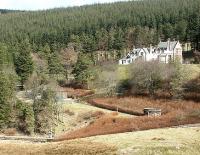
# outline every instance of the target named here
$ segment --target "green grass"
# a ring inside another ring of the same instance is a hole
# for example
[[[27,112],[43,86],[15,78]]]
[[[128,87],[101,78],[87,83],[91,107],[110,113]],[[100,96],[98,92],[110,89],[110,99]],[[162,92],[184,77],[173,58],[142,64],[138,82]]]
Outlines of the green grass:
[[[131,65],[118,65],[118,76],[119,80],[124,80],[128,79],[129,75],[129,66]]]
[[[191,155],[189,154],[195,155],[199,155],[200,151],[199,147],[200,145],[189,145],[187,146],[182,146],[178,147],[180,146],[174,147],[176,146],[166,147],[165,146],[159,147],[152,147],[142,148],[138,149],[138,152],[134,152],[135,155],[158,155],[156,154],[163,155]]]

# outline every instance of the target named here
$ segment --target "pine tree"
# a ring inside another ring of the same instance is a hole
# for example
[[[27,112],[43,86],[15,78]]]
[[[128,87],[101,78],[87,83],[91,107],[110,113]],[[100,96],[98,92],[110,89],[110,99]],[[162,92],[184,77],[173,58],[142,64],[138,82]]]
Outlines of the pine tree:
[[[16,72],[20,78],[20,80],[23,86],[24,83],[29,77],[33,72],[33,70],[34,68],[32,59],[31,54],[31,50],[30,45],[28,40],[27,39],[23,41],[20,45],[18,52],[15,56],[15,64]]]
[[[6,72],[0,71],[0,103],[0,128],[4,127],[8,127],[11,119],[11,115],[12,105],[14,101],[14,91],[15,87],[13,75],[5,73]]]
[[[124,34],[122,30],[123,29],[119,29],[117,32],[117,34],[116,32],[114,36],[115,40],[114,38],[113,48],[117,50],[122,50],[125,46]]]
[[[53,53],[49,56],[48,61],[48,66],[49,74],[51,75],[55,75],[63,73],[64,69],[61,63],[60,62],[58,55],[55,53]]]
[[[84,54],[80,54],[78,57],[77,63],[76,63],[72,73],[74,74],[75,78],[76,81],[82,84],[87,84],[90,79],[91,81],[94,75],[94,73],[91,67],[93,63],[91,59],[88,55]]]

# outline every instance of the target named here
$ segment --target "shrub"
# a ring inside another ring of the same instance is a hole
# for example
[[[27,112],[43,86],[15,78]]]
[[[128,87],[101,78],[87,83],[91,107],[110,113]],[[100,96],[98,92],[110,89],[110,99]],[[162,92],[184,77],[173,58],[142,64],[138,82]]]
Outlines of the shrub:
[[[104,94],[108,96],[112,96],[116,94],[116,89],[118,81],[118,75],[117,71],[116,64],[108,64],[110,65],[97,66],[96,69],[98,73],[96,76],[94,81],[90,82],[91,88],[96,89],[97,93]]]
[[[46,134],[51,130],[49,129],[54,128],[56,119],[55,115],[56,116],[58,112],[57,107],[56,101],[55,94],[51,89],[47,89],[42,91],[41,99],[37,99],[35,102],[34,100],[33,107],[35,119],[35,132],[42,134]]]
[[[17,115],[16,116],[17,121],[16,125],[19,130],[26,134],[32,134],[34,131],[34,123],[35,119],[34,118],[34,114],[32,105],[28,104],[29,103],[24,103],[18,100],[16,106]]]
[[[128,81],[125,81],[121,83],[121,87],[118,88],[120,88],[124,91],[123,89],[131,89],[132,94],[148,94],[155,97],[157,91],[161,90],[168,93],[171,97],[176,98],[174,99],[179,98],[183,96],[183,87],[184,83],[187,79],[187,75],[186,71],[183,70],[183,67],[180,61],[176,60],[168,64],[162,64],[157,61],[145,62],[141,61],[137,61],[130,66],[130,71],[131,73]]]
[[[164,75],[163,75],[164,73],[162,72],[164,68],[164,65],[156,61],[148,62],[139,61],[130,66],[130,70],[131,74],[130,81],[132,88],[133,92],[135,93],[139,93],[147,91],[152,96],[156,95],[155,94],[155,91],[161,88],[161,83],[163,79]]]
[[[195,51],[194,53],[195,63],[199,64],[200,62],[200,52],[199,51]]]
[[[67,81],[68,80],[62,79],[60,80],[58,80],[58,82],[59,86],[64,87],[66,85]]]
[[[118,96],[126,95],[129,94],[129,90],[131,89],[131,82],[130,81],[132,80],[127,79],[125,80],[121,80],[117,85],[117,92]]]
[[[169,84],[168,90],[172,97],[176,99],[179,98],[181,98],[183,95],[183,85],[185,80],[187,76],[186,72],[185,74],[183,68],[183,67],[179,60],[176,59],[176,60],[172,62],[169,64],[170,72],[168,76],[169,81],[168,85]]]
[[[200,92],[200,76],[198,76],[198,77],[187,82],[184,86],[185,87],[187,92],[196,92],[196,93]]]

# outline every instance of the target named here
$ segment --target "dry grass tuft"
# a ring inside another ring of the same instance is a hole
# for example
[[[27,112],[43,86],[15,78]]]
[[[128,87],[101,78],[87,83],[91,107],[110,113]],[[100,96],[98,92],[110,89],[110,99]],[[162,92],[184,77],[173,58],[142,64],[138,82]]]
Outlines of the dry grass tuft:
[[[86,112],[78,114],[77,118],[77,122],[89,121],[90,120],[97,119],[103,116],[104,114],[104,112],[100,111],[90,111]]]
[[[15,136],[17,132],[18,131],[14,128],[9,128],[7,129],[6,129],[2,132],[7,136]]]
[[[11,142],[7,143],[0,143],[0,154],[5,155],[29,155],[27,154],[34,155],[115,155],[116,153],[116,148],[113,146],[95,142],[83,141],[64,141],[66,142],[52,143],[40,144],[24,143],[20,142],[14,143]]]
[[[150,140],[159,141],[164,141],[166,139],[162,138],[155,138],[157,137],[153,138]]]
[[[68,109],[67,109],[63,112],[66,114],[70,116],[72,116],[76,114],[72,111]]]

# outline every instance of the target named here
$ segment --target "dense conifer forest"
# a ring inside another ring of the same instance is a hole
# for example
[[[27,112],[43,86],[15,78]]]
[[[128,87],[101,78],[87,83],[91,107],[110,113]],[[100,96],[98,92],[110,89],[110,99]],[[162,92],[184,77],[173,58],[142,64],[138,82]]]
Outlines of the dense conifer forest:
[[[139,1],[122,2],[107,4],[98,4],[80,7],[60,8],[42,11],[13,12],[5,14],[1,14],[0,19],[0,35],[1,33],[0,41],[15,45],[26,39],[30,41],[32,48],[36,51],[47,44],[53,49],[57,48],[66,47],[67,43],[73,42],[79,50],[86,52],[91,52],[97,50],[120,50],[126,48],[132,48],[133,46],[149,46],[149,44],[156,44],[160,39],[165,40],[169,38],[178,39],[182,41],[191,41],[194,48],[199,49],[200,33],[200,0],[143,0]]]

